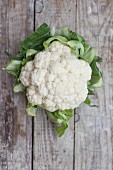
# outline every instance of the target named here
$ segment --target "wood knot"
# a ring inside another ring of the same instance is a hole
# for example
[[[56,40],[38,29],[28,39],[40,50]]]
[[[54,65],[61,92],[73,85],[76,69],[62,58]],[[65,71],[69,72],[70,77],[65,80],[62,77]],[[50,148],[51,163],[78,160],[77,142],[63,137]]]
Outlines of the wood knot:
[[[41,13],[42,12],[44,7],[43,0],[39,0],[37,1],[36,2],[36,13]]]

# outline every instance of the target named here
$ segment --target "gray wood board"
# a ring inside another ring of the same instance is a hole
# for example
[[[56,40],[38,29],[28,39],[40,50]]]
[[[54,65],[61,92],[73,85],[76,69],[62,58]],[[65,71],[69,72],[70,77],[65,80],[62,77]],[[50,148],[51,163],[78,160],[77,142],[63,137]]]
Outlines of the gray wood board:
[[[108,0],[98,1],[90,0],[92,1],[86,0],[77,0],[77,32],[81,34],[86,37],[86,38],[92,45],[95,49],[98,55],[102,55],[103,61],[100,66],[102,70],[103,74],[104,83],[101,89],[96,90],[96,96],[92,98],[92,103],[96,104],[100,107],[96,108],[91,108],[82,105],[77,111],[81,116],[79,123],[75,124],[76,128],[75,145],[75,170],[113,170],[112,162],[113,158],[112,156],[113,140],[112,138],[113,132],[113,93],[113,46],[112,48],[113,42],[113,1]]]
[[[33,31],[33,10],[34,2],[25,0],[24,1],[18,0],[19,1],[11,0],[1,0],[0,3],[0,170],[4,170],[8,169],[9,170],[31,170],[32,160],[32,119],[26,116],[25,109],[26,101],[24,95],[20,94],[14,94],[12,88],[13,83],[14,85],[14,79],[3,70],[1,69],[5,66],[8,59],[4,54],[4,50],[8,50],[15,54],[18,52],[19,46],[19,42],[25,38],[29,33]]]

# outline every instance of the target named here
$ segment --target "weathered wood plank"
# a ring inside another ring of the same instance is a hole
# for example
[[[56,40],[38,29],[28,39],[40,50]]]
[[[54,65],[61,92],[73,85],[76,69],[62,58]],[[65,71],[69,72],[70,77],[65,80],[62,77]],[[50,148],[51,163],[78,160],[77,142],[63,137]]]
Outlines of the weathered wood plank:
[[[97,54],[102,55],[103,59],[101,66],[103,73],[104,84],[102,89],[98,89],[95,98],[94,96],[92,102],[97,104],[100,108],[90,108],[85,106],[81,106],[81,108],[77,111],[81,114],[81,119],[79,123],[75,124],[76,128],[75,147],[75,170],[112,170],[113,166],[112,165],[113,160],[112,153],[113,141],[112,137],[113,133],[113,88],[113,46],[112,47],[113,41],[113,0],[98,0],[100,1],[94,0],[77,0],[77,31],[86,37],[87,40],[96,48]]]
[[[39,170],[72,170],[73,168],[73,145],[74,139],[73,141],[74,135],[74,128],[73,123],[74,125],[73,118],[70,123],[70,127],[66,133],[62,138],[59,138],[54,130],[54,125],[48,120],[44,111],[45,110],[40,110],[37,116],[34,120],[34,170],[37,170],[37,166]],[[76,14],[76,4],[74,0],[70,1],[66,0],[59,1],[61,0],[38,1],[38,0],[36,2],[36,27],[40,25],[45,22],[49,24],[50,26],[54,26],[57,28],[67,25],[67,26],[71,27],[71,29],[75,30],[75,26],[76,26],[75,22]]]
[[[5,73],[5,71],[1,70],[1,68],[5,66],[7,58],[4,54],[4,51],[7,50],[12,51],[15,55],[18,51],[18,45],[19,41],[25,38],[33,29],[33,18],[34,2],[30,0],[23,0],[25,1],[17,0],[19,1],[13,0],[1,0],[0,2],[0,170],[31,170],[32,164],[31,166],[32,160],[32,122],[31,118],[27,117],[25,112],[25,108],[26,102],[25,98],[26,97],[21,94],[14,94],[12,90],[13,80],[11,76]]]

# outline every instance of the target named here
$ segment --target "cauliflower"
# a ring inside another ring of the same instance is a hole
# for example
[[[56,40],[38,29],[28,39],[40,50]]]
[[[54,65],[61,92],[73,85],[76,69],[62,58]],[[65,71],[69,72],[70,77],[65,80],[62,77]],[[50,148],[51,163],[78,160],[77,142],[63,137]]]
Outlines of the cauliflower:
[[[67,27],[63,27],[57,31],[55,31],[49,27],[45,22],[34,32],[27,38],[20,43],[20,49],[19,53],[15,56],[6,51],[6,54],[11,57],[10,61],[7,64],[5,70],[16,77],[16,83],[13,89],[15,93],[16,92],[26,92],[28,103],[26,107],[26,111],[28,115],[32,116],[36,116],[38,108],[38,106],[46,109],[46,113],[49,119],[53,122],[60,124],[55,128],[60,138],[62,136],[69,125],[69,121],[73,115],[73,109],[79,106],[83,102],[88,105],[92,107],[97,107],[96,105],[92,105],[88,95],[94,95],[94,89],[102,86],[102,74],[100,70],[97,65],[97,63],[102,61],[102,58],[96,55],[95,51],[82,36],[74,32]],[[79,120],[79,115],[77,121]]]
[[[90,65],[86,61],[78,59],[75,55],[71,53],[71,48],[65,45],[64,45],[58,41],[55,41],[50,44],[50,46],[43,51],[36,54],[34,60],[27,62],[27,63],[22,69],[20,75],[20,79],[22,83],[26,88],[27,86],[27,98],[29,102],[43,107],[47,110],[51,112],[58,110],[73,109],[77,107],[83,102],[84,102],[87,96],[88,92],[87,87],[87,83],[91,78],[92,71]]]

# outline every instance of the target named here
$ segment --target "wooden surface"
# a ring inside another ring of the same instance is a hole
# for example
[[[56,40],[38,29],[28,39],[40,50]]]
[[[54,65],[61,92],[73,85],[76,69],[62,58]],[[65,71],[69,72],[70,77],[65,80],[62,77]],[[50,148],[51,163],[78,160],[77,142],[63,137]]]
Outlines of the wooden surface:
[[[113,168],[112,161],[113,163],[113,1],[111,0],[43,0],[0,0],[0,170],[112,170]],[[93,103],[98,104],[99,108],[90,108],[83,105],[75,111],[80,114],[81,120],[77,123],[75,123],[75,116],[70,123],[70,127],[66,133],[62,138],[58,138],[54,130],[55,125],[48,120],[44,111],[40,109],[38,115],[33,119],[26,116],[25,110],[26,100],[24,94],[14,94],[12,90],[12,85],[14,82],[13,78],[2,70],[8,58],[4,54],[4,50],[9,50],[15,54],[18,52],[18,45],[19,41],[24,39],[28,35],[43,22],[47,22],[50,26],[54,26],[57,28],[67,25],[73,30],[83,35],[92,45],[96,50],[98,55],[103,56],[103,62],[100,67],[103,71],[104,84],[102,88],[97,90],[96,96],[91,99]]]
[[[29,33],[33,31],[33,17],[34,12],[33,11],[33,7],[34,5],[32,1],[27,2],[29,1],[26,0],[22,1],[18,1],[10,0],[8,1],[0,0],[0,54],[1,52],[0,59],[0,170],[30,170],[33,168],[31,167],[32,161],[32,122],[31,118],[27,117],[25,111],[25,107],[26,103],[25,96],[21,94],[14,94],[12,90],[12,86],[13,82],[12,76],[8,75],[5,71],[1,70],[5,65],[8,58],[4,55],[4,50],[9,50],[15,54],[18,52],[18,45],[19,41],[25,38]]]

